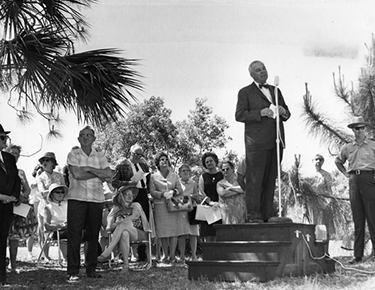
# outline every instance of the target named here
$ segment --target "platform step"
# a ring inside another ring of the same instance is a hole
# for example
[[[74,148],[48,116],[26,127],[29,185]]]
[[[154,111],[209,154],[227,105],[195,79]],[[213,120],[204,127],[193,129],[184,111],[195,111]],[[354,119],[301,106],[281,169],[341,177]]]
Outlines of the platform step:
[[[285,251],[292,243],[289,241],[224,241],[220,242],[206,242],[201,244],[202,248],[203,260],[237,260],[260,261],[273,261],[277,262],[280,258],[280,251]]]
[[[229,282],[242,281],[254,281],[265,282],[274,279],[279,262],[263,261],[250,261],[246,260],[238,261],[210,260],[212,261],[192,261],[186,262],[188,266],[188,277],[190,280],[207,279],[210,281],[225,281]]]
[[[315,228],[315,225],[301,224],[297,224],[264,223],[258,223],[256,224],[243,224],[221,225],[214,225],[216,232],[216,237],[217,241],[292,241],[296,235],[296,231],[310,232],[314,232]]]

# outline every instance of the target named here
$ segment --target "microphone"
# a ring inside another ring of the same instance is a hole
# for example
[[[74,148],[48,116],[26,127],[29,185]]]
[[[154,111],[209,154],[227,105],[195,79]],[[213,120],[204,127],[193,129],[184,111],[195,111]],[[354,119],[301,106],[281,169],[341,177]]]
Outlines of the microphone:
[[[279,84],[279,77],[277,76],[275,76],[274,82],[274,86],[276,86],[276,88]]]

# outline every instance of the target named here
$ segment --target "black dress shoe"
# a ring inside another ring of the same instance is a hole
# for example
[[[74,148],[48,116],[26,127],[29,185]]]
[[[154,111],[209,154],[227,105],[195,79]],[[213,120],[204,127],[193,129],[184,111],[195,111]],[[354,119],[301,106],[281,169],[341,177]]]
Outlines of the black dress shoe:
[[[101,274],[94,272],[90,273],[89,272],[86,276],[89,278],[100,278],[103,276]]]
[[[362,257],[355,257],[349,261],[349,264],[356,264],[362,262]]]

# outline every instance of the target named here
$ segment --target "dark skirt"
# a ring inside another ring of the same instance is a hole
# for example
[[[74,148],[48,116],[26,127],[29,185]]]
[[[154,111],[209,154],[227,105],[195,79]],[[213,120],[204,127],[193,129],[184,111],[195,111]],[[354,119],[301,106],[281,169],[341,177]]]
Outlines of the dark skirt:
[[[213,225],[222,224],[222,220],[220,220],[216,222],[209,225],[207,222],[202,222],[200,225],[200,235],[201,237],[212,236],[216,236],[216,230]]]

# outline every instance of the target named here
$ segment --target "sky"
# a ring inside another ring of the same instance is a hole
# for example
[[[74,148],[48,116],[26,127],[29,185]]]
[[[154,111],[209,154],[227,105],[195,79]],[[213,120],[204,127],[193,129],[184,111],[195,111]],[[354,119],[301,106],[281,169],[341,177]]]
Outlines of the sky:
[[[282,168],[287,169],[294,161],[294,154],[301,154],[302,169],[305,174],[312,174],[314,170],[311,160],[317,152],[326,156],[325,169],[334,170],[334,157],[330,157],[326,147],[319,144],[319,140],[309,135],[301,117],[303,97],[306,83],[319,108],[345,129],[351,118],[334,96],[333,73],[337,75],[339,66],[348,86],[357,87],[361,67],[365,66],[366,44],[370,44],[372,35],[375,30],[374,2],[363,0],[313,0],[273,0],[238,0],[234,1],[214,0],[101,0],[90,9],[82,11],[91,25],[90,38],[88,44],[77,44],[77,52],[100,48],[120,48],[124,57],[139,59],[140,65],[136,68],[143,77],[144,92],[134,92],[140,102],[153,96],[163,97],[166,107],[172,109],[172,121],[179,121],[187,118],[189,111],[195,109],[195,98],[207,98],[207,104],[213,108],[214,113],[225,118],[230,126],[226,133],[234,139],[224,149],[236,151],[241,156],[245,154],[243,137],[244,125],[235,121],[234,116],[238,91],[252,82],[247,66],[254,60],[264,61],[269,73],[268,83],[273,84],[275,77],[279,77],[279,86],[292,114],[291,118],[285,123],[286,135],[286,146]],[[85,124],[78,124],[74,115],[64,113],[65,124],[60,128],[65,138],[57,140],[45,139],[49,128],[44,120],[37,117],[25,126],[19,123],[14,113],[6,104],[8,95],[3,94],[0,100],[0,122],[6,130],[10,130],[13,143],[21,145],[25,156],[42,150],[31,157],[21,157],[18,165],[29,174],[43,153],[49,151],[55,152],[60,165],[64,166],[69,149],[77,144],[78,132]],[[219,150],[217,155],[222,156],[226,150]],[[41,147],[41,135],[44,141]]]

